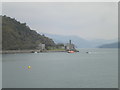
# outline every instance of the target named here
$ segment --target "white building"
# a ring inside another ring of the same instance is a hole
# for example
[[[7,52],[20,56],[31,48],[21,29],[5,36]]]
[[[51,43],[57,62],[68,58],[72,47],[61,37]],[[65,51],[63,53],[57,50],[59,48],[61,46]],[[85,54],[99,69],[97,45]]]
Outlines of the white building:
[[[41,50],[45,50],[45,44],[40,43],[37,48],[37,49]]]
[[[69,43],[66,44],[65,47],[66,50],[75,50],[75,48],[74,44],[71,43],[71,41],[70,39]]]

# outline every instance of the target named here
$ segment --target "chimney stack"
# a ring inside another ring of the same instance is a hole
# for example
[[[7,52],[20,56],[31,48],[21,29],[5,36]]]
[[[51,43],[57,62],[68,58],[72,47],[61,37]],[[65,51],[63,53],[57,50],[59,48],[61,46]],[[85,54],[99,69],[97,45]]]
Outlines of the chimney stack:
[[[69,44],[71,44],[71,40],[69,40]]]

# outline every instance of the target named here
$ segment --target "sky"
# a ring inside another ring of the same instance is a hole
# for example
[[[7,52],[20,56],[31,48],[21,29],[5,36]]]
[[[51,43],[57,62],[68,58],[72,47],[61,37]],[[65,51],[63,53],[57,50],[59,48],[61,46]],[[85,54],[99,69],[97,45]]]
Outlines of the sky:
[[[31,29],[35,30],[40,33],[48,33],[62,35],[73,35],[81,37],[88,40],[91,39],[108,39],[106,40],[114,39],[118,38],[118,3],[116,2],[20,2],[22,3],[18,2],[6,2],[2,3],[2,14],[5,15],[9,16],[23,23],[27,23],[27,24]]]

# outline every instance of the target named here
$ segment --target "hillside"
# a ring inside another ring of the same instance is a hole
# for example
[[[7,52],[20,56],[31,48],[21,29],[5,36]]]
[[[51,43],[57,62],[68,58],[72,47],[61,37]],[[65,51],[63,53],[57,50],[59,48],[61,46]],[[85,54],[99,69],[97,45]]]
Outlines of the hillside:
[[[117,42],[109,44],[105,44],[101,46],[98,47],[100,48],[119,48],[120,46],[120,41],[119,43]]]
[[[87,40],[79,36],[68,35],[64,36],[66,35],[61,35],[46,33],[44,33],[40,32],[43,34],[46,36],[47,36],[53,39],[55,43],[65,43],[63,44],[68,43],[69,40],[72,40],[72,44],[73,42],[77,48],[98,48],[98,47],[107,43],[110,43],[117,42],[116,38],[115,40],[109,40],[99,39],[91,40]]]
[[[2,47],[3,45],[2,49],[5,50],[16,50],[31,49],[36,49],[36,47],[37,47],[39,43],[43,43],[46,44],[46,47],[50,46],[54,46],[55,44],[53,40],[43,35],[38,34],[36,31],[30,29],[26,24],[27,23],[21,23],[18,21],[12,18],[5,16],[1,16],[2,18]]]
[[[64,36],[66,35],[60,35],[52,34],[44,33],[45,35],[51,38],[56,42],[54,43],[64,43],[65,44],[69,42],[70,39],[74,45],[75,44],[76,47],[79,48],[92,48],[93,47],[91,43],[89,41],[77,36],[71,36],[73,35],[67,36],[68,35]]]

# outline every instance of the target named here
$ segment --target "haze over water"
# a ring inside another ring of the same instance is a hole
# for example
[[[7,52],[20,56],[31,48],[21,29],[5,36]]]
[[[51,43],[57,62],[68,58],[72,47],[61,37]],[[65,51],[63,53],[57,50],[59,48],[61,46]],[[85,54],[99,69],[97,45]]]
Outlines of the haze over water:
[[[117,88],[118,86],[118,50],[116,49],[79,49],[80,52],[74,53],[59,52],[57,53],[49,52],[51,53],[40,53],[34,54],[36,53],[16,54],[3,54],[3,88]],[[31,65],[31,69],[26,68]],[[89,51],[90,53],[88,54],[85,52]]]

